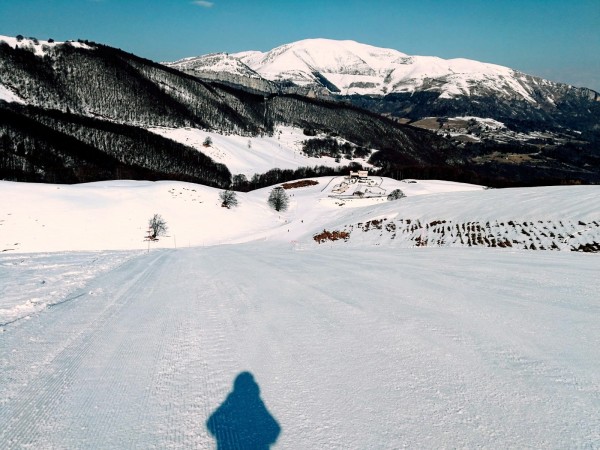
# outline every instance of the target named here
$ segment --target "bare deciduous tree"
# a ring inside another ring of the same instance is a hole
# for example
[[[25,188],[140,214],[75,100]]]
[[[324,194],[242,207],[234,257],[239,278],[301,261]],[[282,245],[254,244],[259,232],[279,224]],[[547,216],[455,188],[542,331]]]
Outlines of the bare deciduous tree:
[[[286,193],[284,188],[280,187],[276,187],[271,190],[268,200],[270,206],[277,211],[285,211],[288,206],[288,197]]]
[[[149,230],[149,235],[148,237],[152,240],[156,240],[159,236],[166,235],[167,229],[166,221],[162,217],[162,216],[158,214],[154,214],[152,218],[150,219],[148,224]]]
[[[222,202],[221,206],[229,209],[238,205],[238,202],[237,197],[235,192],[231,190],[225,190],[227,191],[222,191],[219,195],[220,198]]]

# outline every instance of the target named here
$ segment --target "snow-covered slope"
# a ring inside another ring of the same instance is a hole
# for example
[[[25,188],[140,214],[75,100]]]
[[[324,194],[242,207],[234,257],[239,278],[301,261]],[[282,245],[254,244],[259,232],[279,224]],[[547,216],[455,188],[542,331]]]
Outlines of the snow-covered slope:
[[[240,206],[229,210],[219,205],[218,190],[182,182],[108,182],[69,186],[0,182],[0,354],[0,448],[239,448],[240,441],[258,448],[294,448],[596,448],[599,441],[600,344],[598,299],[600,261],[597,255],[503,249],[439,248],[452,233],[444,227],[455,224],[476,245],[487,246],[475,224],[485,224],[508,239],[553,239],[559,249],[570,250],[591,241],[598,252],[600,187],[586,186],[485,190],[478,186],[431,180],[394,180],[372,176],[367,180],[326,177],[287,186],[289,209],[279,214],[266,206],[269,188],[238,195]],[[142,240],[151,214],[162,213],[170,235],[154,243]],[[350,233],[347,240],[316,242],[312,237],[323,230]],[[127,248],[133,251],[67,252],[43,253],[48,250],[87,249]],[[388,202],[387,193],[401,188],[407,197]],[[398,231],[393,241],[388,226],[393,223]]]
[[[33,52],[37,56],[41,57],[47,54],[48,50],[58,46],[69,45],[73,47],[82,48],[90,50],[92,47],[82,42],[74,41],[69,41],[39,40],[37,38],[17,37],[6,36],[0,35],[0,44],[4,43],[13,48],[17,48],[26,49]]]
[[[316,248],[296,253],[280,245],[246,245],[149,252],[91,279],[66,302],[0,329],[0,448],[24,448],[167,448],[171,449],[250,448],[237,444],[254,438],[255,447],[279,449],[516,448],[596,448],[599,438],[600,334],[597,296],[600,286],[598,257],[568,253],[468,251],[451,249],[393,251],[385,248]],[[31,284],[55,283],[46,271],[55,262],[68,271],[81,255],[47,255],[46,265],[27,275],[19,268],[32,262],[26,254],[13,266],[0,269],[24,282],[23,297],[28,298]],[[239,382],[250,375],[252,391]],[[213,416],[220,430],[206,425]],[[267,434],[265,424],[274,424],[275,431]]]
[[[14,49],[16,48],[28,50],[37,56],[40,57],[47,55],[49,50],[59,46],[67,45],[79,48],[91,49],[91,47],[85,43],[72,41],[60,42],[52,40],[48,41],[44,40],[39,40],[35,38],[15,37],[0,35],[0,45],[5,44]],[[1,79],[0,80],[0,100],[8,102],[13,102],[23,104],[27,103],[15,90],[2,84]]]
[[[164,64],[205,80],[216,80],[229,83],[263,93],[274,93],[279,91],[278,86],[252,69],[241,60],[238,55],[234,56],[226,53],[215,53],[201,56],[185,58],[181,60],[170,63],[162,63]],[[251,54],[254,52],[247,52],[244,54]]]
[[[600,192],[596,187],[574,187],[570,189],[559,187],[546,187],[542,188],[488,190],[481,192],[464,192],[423,196],[403,199],[395,202],[389,202],[369,211],[362,211],[350,220],[346,217],[330,224],[331,228],[348,233],[348,242],[354,245],[378,245],[398,247],[491,247],[532,250],[553,250],[600,251],[600,202],[597,197]]]
[[[149,128],[150,131],[185,145],[195,148],[216,162],[225,165],[232,174],[242,174],[249,179],[255,174],[261,174],[273,169],[297,169],[301,167],[312,167],[316,166],[339,167],[354,162],[364,167],[371,167],[366,158],[340,159],[337,163],[335,158],[327,156],[319,157],[309,157],[302,150],[302,143],[312,138],[305,135],[302,129],[296,127],[278,126],[272,136],[261,136],[251,137],[220,133],[193,128]],[[211,145],[203,145],[207,138],[211,139]],[[336,138],[340,144],[348,142],[341,138]],[[327,137],[323,134],[315,137]]]
[[[25,252],[83,250],[169,248],[265,240],[283,241],[300,248],[317,245],[313,237],[324,231],[348,232],[347,239],[338,241],[334,245],[383,245],[397,247],[440,246],[472,246],[575,250],[595,250],[600,240],[600,196],[598,186],[552,187],[488,190],[472,185],[439,181],[408,180],[400,181],[372,176],[364,183],[340,176],[315,178],[316,184],[303,187],[286,186],[290,201],[288,211],[277,212],[268,207],[267,201],[271,188],[265,188],[247,193],[238,193],[239,206],[231,209],[221,207],[218,189],[182,182],[162,182],[118,181],[71,185],[59,185],[0,182],[0,250],[7,252]],[[169,227],[168,236],[149,244],[146,240],[148,219],[155,213],[162,214]],[[394,189],[401,189],[407,197],[392,202],[386,199]]]
[[[598,257],[571,253],[467,251],[461,249],[407,250],[400,252],[380,247],[323,249],[295,252],[281,245],[247,245],[145,252],[88,281],[65,302],[0,329],[0,447],[8,449],[135,448],[203,449],[216,448],[259,448],[290,449],[504,448],[596,448],[599,439],[600,333]],[[46,271],[55,262],[67,270],[81,258],[80,254],[48,256],[46,265],[26,276],[19,266],[32,262],[26,254],[13,266],[0,269],[24,282],[23,298],[34,283],[55,284]]]
[[[10,89],[5,86],[1,84],[0,85],[0,100],[2,100],[11,103],[9,102],[14,102],[23,104],[25,103],[23,99],[17,94]]]
[[[189,71],[193,71],[201,73],[206,72],[226,72],[231,74],[254,78],[262,78],[257,73],[245,64],[238,58],[226,53],[214,53],[197,57],[190,57],[170,63],[164,63],[180,70]]]

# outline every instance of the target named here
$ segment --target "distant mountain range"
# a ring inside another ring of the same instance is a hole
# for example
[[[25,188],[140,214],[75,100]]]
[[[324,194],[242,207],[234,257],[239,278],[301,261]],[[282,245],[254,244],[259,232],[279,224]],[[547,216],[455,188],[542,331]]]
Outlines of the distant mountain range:
[[[474,116],[494,119],[527,129],[544,128],[572,129],[580,132],[598,128],[600,123],[600,94],[592,90],[549,81],[502,66],[465,59],[445,59],[429,56],[411,56],[392,49],[379,48],[351,41],[340,41],[324,39],[309,39],[281,46],[267,52],[251,51],[231,54],[219,53],[184,59],[166,65],[200,77],[216,79],[268,92],[291,92],[347,100],[373,111],[412,121],[428,117]]]
[[[539,131],[536,117],[519,116],[517,105],[526,105],[532,111],[545,111],[530,91],[524,75],[515,81],[497,65],[495,81],[482,75],[481,87],[503,86],[506,101],[494,96],[477,115],[463,110],[453,115],[418,115],[419,110],[433,111],[423,99],[429,98],[431,105],[471,105],[484,104],[466,75],[449,77],[454,84],[436,86],[426,74],[425,60],[350,42],[306,41],[285,46],[268,53],[248,52],[236,55],[213,55],[162,65],[120,50],[88,41],[66,42],[41,41],[34,38],[0,36],[0,179],[70,183],[122,178],[145,179],[176,179],[220,187],[230,186],[234,177],[229,168],[183,142],[178,142],[149,131],[157,127],[173,129],[185,127],[247,137],[274,134],[279,124],[303,129],[306,136],[304,149],[314,156],[325,155],[342,161],[356,149],[371,156],[369,162],[382,170],[381,174],[395,177],[438,178],[499,186],[600,181],[600,157],[597,142],[597,95],[591,91],[536,80],[539,93],[544,86],[553,92],[552,101],[560,114],[545,112],[540,117],[548,130],[547,135]],[[275,166],[269,174],[258,174],[251,184],[237,186],[245,190],[298,177],[329,174],[332,169],[277,170]],[[409,102],[411,112],[403,116],[406,126],[397,119],[401,114],[388,114],[380,109]],[[503,102],[511,106],[514,124],[504,119]],[[585,126],[578,129],[564,126],[562,116]],[[404,77],[401,68],[413,64],[421,68]],[[404,79],[410,79],[414,90],[400,91]],[[445,70],[439,62],[438,79]],[[463,62],[464,68],[480,64]]]

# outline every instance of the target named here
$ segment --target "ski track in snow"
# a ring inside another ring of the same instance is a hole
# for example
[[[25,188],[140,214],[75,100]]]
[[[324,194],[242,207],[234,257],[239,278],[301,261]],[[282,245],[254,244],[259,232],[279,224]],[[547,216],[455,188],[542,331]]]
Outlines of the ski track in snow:
[[[282,429],[274,448],[438,448],[442,447],[537,448],[596,448],[600,440],[600,399],[599,266],[596,256],[570,253],[450,249],[316,248],[297,252],[282,244],[248,244],[179,250],[158,250],[126,260],[123,264],[88,281],[80,297],[4,327],[0,337],[0,447],[6,448],[215,448],[215,439],[207,432],[206,421],[231,392],[234,378],[244,370],[253,373],[265,406]],[[244,448],[233,433],[222,433],[222,447]]]
[[[101,273],[112,269],[138,253],[134,251],[106,251],[102,252],[66,252],[23,254],[0,254],[0,327],[23,318],[27,318],[49,306],[74,299],[84,294],[81,290],[87,282]],[[88,294],[95,295],[94,291]]]

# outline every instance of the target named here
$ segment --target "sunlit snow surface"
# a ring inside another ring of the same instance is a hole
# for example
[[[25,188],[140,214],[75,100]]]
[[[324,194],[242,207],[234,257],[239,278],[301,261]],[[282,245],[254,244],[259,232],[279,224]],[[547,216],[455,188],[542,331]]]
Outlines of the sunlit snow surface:
[[[4,326],[19,319],[28,318],[33,314],[49,306],[53,306],[62,302],[76,299],[81,295],[95,295],[95,292],[75,292],[84,288],[87,282],[94,278],[100,273],[113,269],[131,257],[139,253],[134,251],[104,251],[102,252],[67,252],[19,254],[13,254],[5,253],[0,255],[0,326]]]
[[[3,448],[214,448],[215,441],[206,428],[206,421],[225,401],[237,375],[249,371],[259,387],[262,402],[281,430],[275,448],[438,448],[442,447],[539,448],[595,448],[600,440],[600,354],[598,261],[597,256],[556,252],[507,252],[498,250],[349,248],[318,247],[298,252],[283,244],[251,244],[175,250],[157,250],[141,255],[87,283],[77,298],[1,329],[0,440]],[[219,443],[225,448],[236,439],[240,422],[232,418],[232,427]],[[231,417],[253,414],[241,404]]]
[[[347,179],[325,176],[314,186],[289,190],[290,209],[280,214],[265,204],[270,188],[239,195],[240,205],[232,210],[220,207],[219,190],[187,183],[118,181],[69,186],[0,182],[0,306],[3,317],[0,329],[0,448],[217,448],[244,448],[244,443],[267,443],[266,428],[254,427],[249,436],[247,418],[277,425],[275,448],[596,448],[600,442],[600,263],[597,254],[505,248],[405,248],[399,235],[391,241],[384,230],[359,231],[356,224],[376,220],[451,220],[458,223],[514,220],[520,223],[586,224],[574,240],[598,239],[591,224],[598,220],[600,196],[595,186],[484,190],[477,186],[437,181],[374,179],[387,192],[400,187],[408,197],[392,202],[379,197],[363,199],[329,195]],[[149,246],[143,238],[151,213],[162,213],[169,227],[169,236]],[[349,240],[317,244],[311,236],[324,229],[339,229],[355,225]],[[211,435],[206,421],[227,409],[221,433]],[[234,388],[234,379],[252,378],[259,390]]]
[[[152,244],[153,248],[162,247],[209,245],[274,238],[290,241],[312,233],[338,216],[347,216],[346,209],[354,207],[360,210],[378,203],[385,203],[385,198],[348,201],[345,207],[339,207],[330,196],[334,184],[343,181],[343,177],[318,177],[318,184],[307,188],[289,190],[290,206],[286,212],[279,213],[269,208],[267,201],[271,188],[265,188],[246,193],[237,193],[239,206],[232,209],[222,208],[219,196],[222,190],[189,183],[168,181],[153,182],[124,180],[71,185],[33,184],[0,181],[0,252],[27,252],[81,250],[138,250],[147,248],[148,244],[145,240],[149,218],[155,213],[161,214],[167,222],[168,230],[167,236]],[[481,190],[479,186],[449,182],[429,181],[410,184],[384,178],[381,185],[388,191],[401,186],[409,196],[443,192]]]
[[[0,100],[2,100],[11,103],[11,102],[24,104],[25,103],[23,99],[18,95],[10,89],[5,86],[1,84],[0,85]]]

